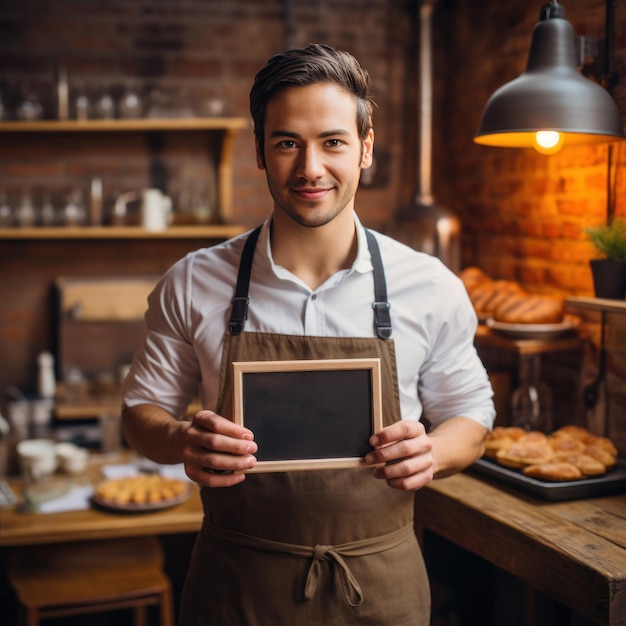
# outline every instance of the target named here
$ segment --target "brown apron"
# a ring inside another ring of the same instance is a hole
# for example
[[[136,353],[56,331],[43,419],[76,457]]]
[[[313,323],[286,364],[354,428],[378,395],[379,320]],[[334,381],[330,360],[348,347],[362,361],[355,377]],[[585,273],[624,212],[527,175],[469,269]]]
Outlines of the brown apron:
[[[355,626],[361,624],[376,626],[427,626],[430,622],[430,590],[422,556],[413,531],[413,493],[390,488],[384,481],[374,479],[370,468],[249,474],[243,483],[231,488],[202,490],[205,519],[195,546],[182,597],[180,626]],[[251,235],[241,260],[238,285],[223,354],[217,412],[227,417],[232,417],[232,363],[236,361],[380,357],[381,361],[385,426],[400,419],[395,357],[384,284],[384,274],[376,242],[366,230],[374,267],[376,295],[373,314],[380,338],[313,337],[241,332],[247,311],[247,291],[258,230]]]

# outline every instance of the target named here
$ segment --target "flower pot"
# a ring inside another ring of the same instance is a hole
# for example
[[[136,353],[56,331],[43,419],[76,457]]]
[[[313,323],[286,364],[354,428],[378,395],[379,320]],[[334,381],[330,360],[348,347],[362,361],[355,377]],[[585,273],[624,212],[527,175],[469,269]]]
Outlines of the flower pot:
[[[599,298],[616,299],[624,299],[626,292],[626,262],[612,259],[595,259],[590,261],[595,293],[595,296]]]

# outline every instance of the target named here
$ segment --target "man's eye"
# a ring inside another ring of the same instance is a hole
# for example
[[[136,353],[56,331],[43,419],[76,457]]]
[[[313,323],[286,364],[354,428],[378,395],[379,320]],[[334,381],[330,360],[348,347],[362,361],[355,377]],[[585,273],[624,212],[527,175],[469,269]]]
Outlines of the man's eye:
[[[296,146],[296,143],[292,140],[284,140],[280,142],[279,142],[278,146],[282,148],[290,149]]]
[[[342,141],[339,139],[330,139],[327,141],[327,145],[330,147],[338,147],[342,145],[343,145],[343,141]]]

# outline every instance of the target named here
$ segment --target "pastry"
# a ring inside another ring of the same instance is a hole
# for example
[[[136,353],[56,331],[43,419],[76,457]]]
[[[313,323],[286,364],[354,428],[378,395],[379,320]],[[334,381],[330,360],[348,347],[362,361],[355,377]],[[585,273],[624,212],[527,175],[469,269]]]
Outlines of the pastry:
[[[563,462],[570,463],[575,466],[586,476],[596,476],[606,474],[606,467],[600,462],[594,458],[586,454],[566,453],[557,453],[555,456],[556,460]]]
[[[518,294],[498,304],[494,310],[493,319],[499,322],[521,324],[546,324],[563,322],[564,310],[563,300],[552,296],[525,294]]]
[[[501,464],[509,467],[518,468],[523,468],[529,465],[536,464],[548,463],[554,459],[554,452],[550,446],[546,443],[523,443],[519,441],[511,446],[501,450],[496,455],[496,460]]]
[[[582,472],[573,464],[566,462],[549,462],[551,463],[535,464],[525,467],[523,470],[524,475],[545,480],[554,481],[563,481],[578,480],[584,478]]]
[[[568,437],[565,437],[550,437],[548,441],[553,450],[558,454],[563,453],[571,454],[578,453],[583,453],[585,449],[585,444],[580,440]]]
[[[585,445],[590,445],[602,448],[603,449],[614,457],[618,457],[618,451],[611,439],[603,437],[590,434],[585,437],[582,440]]]
[[[524,429],[517,427],[508,427],[498,426],[488,433],[485,439],[485,454],[490,457],[495,457],[499,450],[509,447],[527,433]]]
[[[467,290],[469,292],[479,284],[487,282],[492,282],[490,277],[482,270],[477,267],[471,266],[462,270],[459,275]]]
[[[548,437],[543,432],[537,431],[528,431],[523,434],[518,440],[519,443],[526,444],[535,444],[548,445]]]
[[[570,437],[576,439],[583,440],[591,434],[591,432],[585,428],[577,425],[567,425],[558,429],[552,433],[551,437]]]
[[[96,497],[105,503],[116,505],[140,505],[164,503],[184,494],[187,490],[187,484],[181,480],[161,476],[157,474],[139,474],[139,475],[107,480],[99,484],[95,490]]]
[[[519,284],[513,281],[503,280],[499,280],[489,283],[479,283],[469,294],[477,314],[483,316],[493,317],[497,308],[507,302],[510,298],[523,296],[525,292]]]
[[[583,453],[597,460],[601,463],[607,468],[611,468],[615,465],[617,461],[617,457],[611,454],[605,449],[597,445],[592,444],[588,444],[583,446]]]

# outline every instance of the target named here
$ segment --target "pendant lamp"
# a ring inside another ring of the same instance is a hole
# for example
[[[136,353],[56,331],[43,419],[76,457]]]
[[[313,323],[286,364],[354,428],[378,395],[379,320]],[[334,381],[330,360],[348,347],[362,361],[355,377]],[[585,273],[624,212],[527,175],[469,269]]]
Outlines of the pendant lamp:
[[[543,154],[553,154],[563,146],[609,142],[624,139],[624,131],[619,112],[613,99],[604,88],[581,74],[578,69],[573,28],[564,18],[565,9],[554,0],[541,8],[539,21],[534,28],[526,70],[517,78],[496,90],[486,104],[474,142],[479,144],[498,147],[533,147]]]

